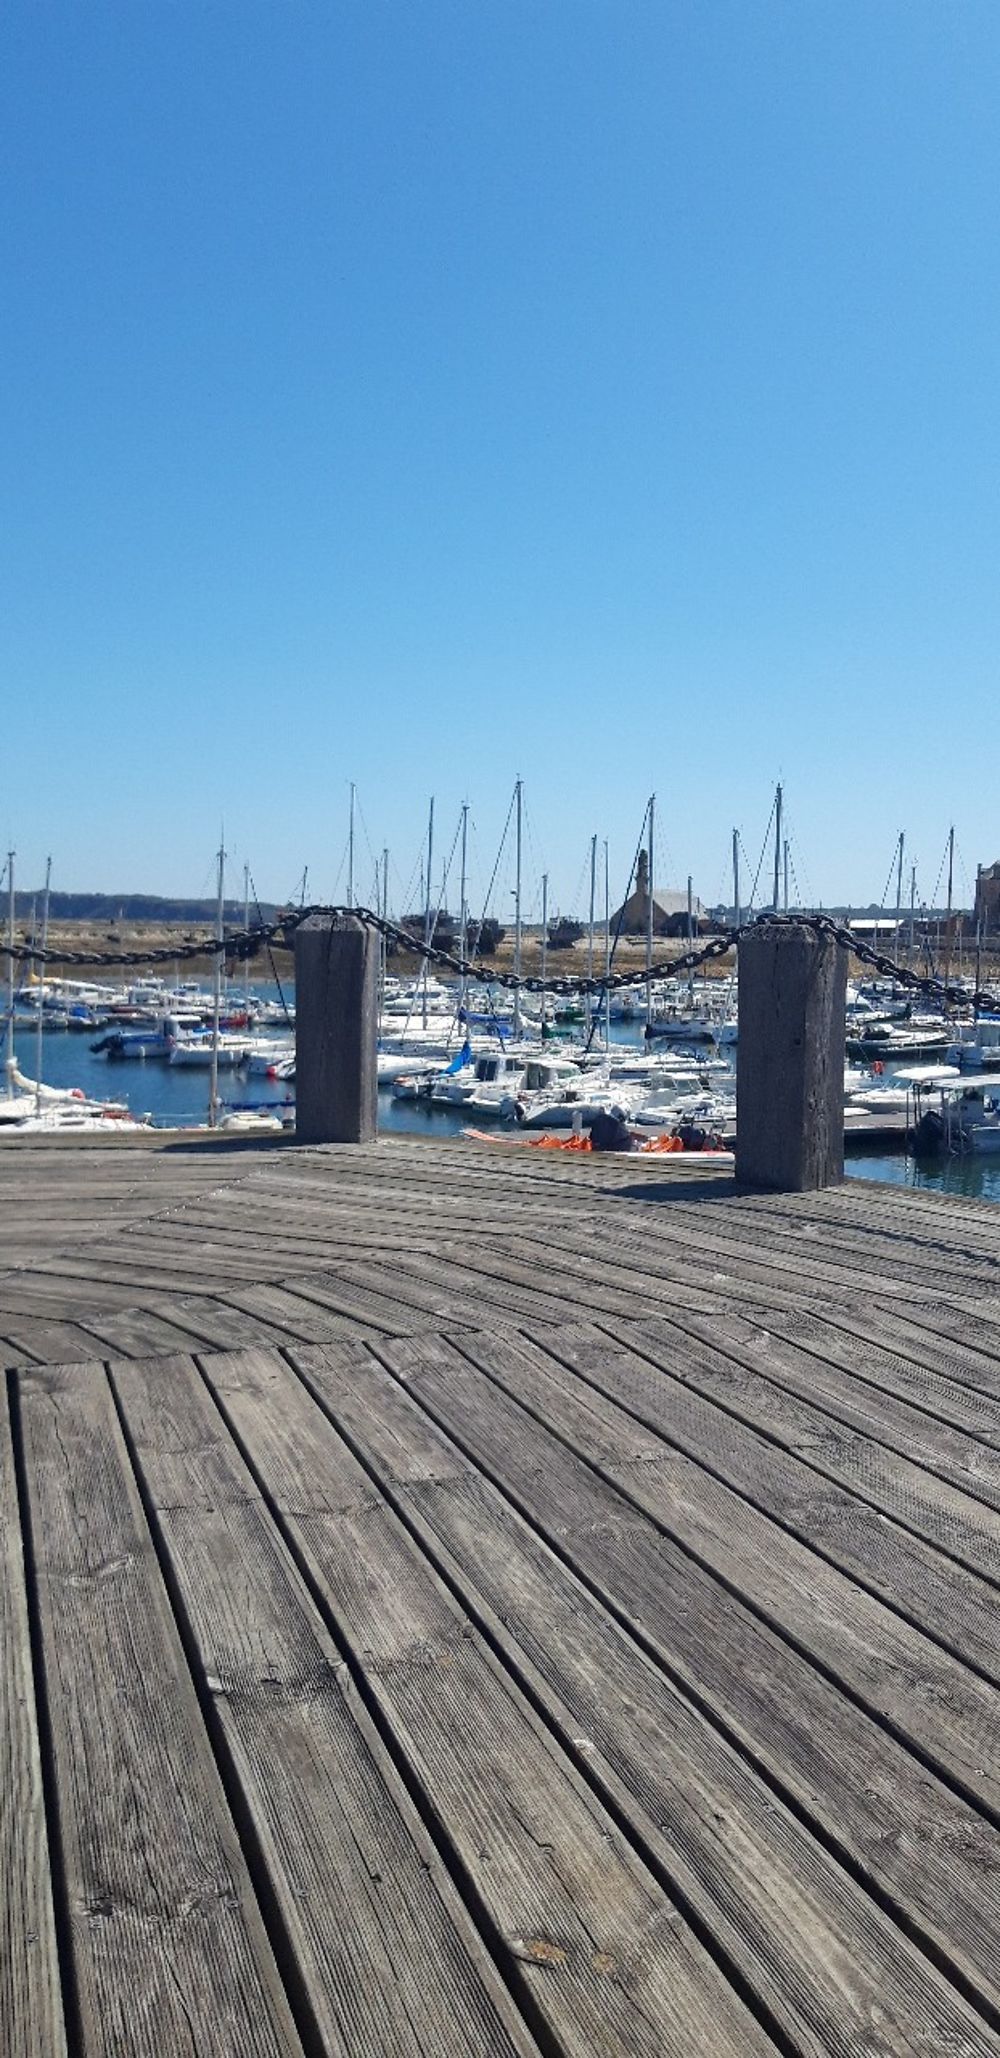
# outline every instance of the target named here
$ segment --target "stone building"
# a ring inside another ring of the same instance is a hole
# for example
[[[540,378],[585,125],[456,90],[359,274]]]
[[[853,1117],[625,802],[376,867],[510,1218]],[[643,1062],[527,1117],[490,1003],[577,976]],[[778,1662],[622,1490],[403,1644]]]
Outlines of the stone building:
[[[612,933],[645,935],[647,927],[649,900],[649,872],[647,851],[643,850],[639,854],[636,887],[623,906],[611,916]],[[687,932],[687,894],[654,887],[652,898],[654,935],[661,937],[683,937]],[[696,895],[692,902],[694,934],[708,933],[712,926],[703,903]]]

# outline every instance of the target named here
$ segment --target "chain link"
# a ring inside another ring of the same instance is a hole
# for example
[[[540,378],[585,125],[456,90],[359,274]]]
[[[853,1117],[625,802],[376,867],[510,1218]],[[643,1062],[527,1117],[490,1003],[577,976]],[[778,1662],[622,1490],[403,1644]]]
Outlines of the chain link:
[[[57,948],[37,949],[26,943],[5,947],[15,961],[114,970],[173,964],[218,955],[235,964],[249,961],[276,944],[291,947],[296,929],[313,917],[353,919],[386,937],[409,955],[445,969],[457,977],[505,990],[591,997],[656,980],[681,977],[731,953],[743,939],[766,928],[808,929],[837,943],[862,964],[907,990],[945,1007],[1000,1011],[1000,997],[985,988],[967,989],[901,965],[831,917],[819,914],[765,912],[739,928],[721,931],[701,946],[665,960],[602,977],[559,976],[545,978],[522,975],[474,960],[414,936],[411,931],[368,908],[318,905],[287,912],[271,923],[218,938],[211,936],[173,947],[127,952],[80,952]]]

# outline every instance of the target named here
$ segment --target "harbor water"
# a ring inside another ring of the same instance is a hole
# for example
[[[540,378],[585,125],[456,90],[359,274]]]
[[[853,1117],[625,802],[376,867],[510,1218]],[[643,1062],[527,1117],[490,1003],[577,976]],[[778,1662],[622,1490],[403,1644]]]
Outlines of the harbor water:
[[[42,1036],[42,1080],[51,1086],[80,1088],[89,1098],[122,1100],[135,1115],[149,1116],[156,1127],[181,1128],[204,1126],[207,1119],[209,1083],[208,1070],[174,1066],[155,1059],[109,1063],[106,1057],[90,1050],[95,1034],[47,1028]],[[1000,1158],[955,1157],[918,1163],[903,1153],[860,1153],[847,1155],[847,1176],[1000,1202]],[[384,1132],[433,1135],[461,1134],[470,1117],[460,1108],[451,1109],[418,1101],[399,1101],[383,1090],[379,1095],[379,1126]],[[223,1068],[218,1077],[223,1114],[235,1106],[265,1108],[293,1097],[294,1089],[268,1079]],[[37,1076],[38,1038],[31,1028],[16,1032],[15,1051],[21,1071],[31,1079]],[[612,1024],[612,1042],[642,1049],[644,1032],[640,1024]],[[258,990],[264,998],[278,998],[262,984]]]

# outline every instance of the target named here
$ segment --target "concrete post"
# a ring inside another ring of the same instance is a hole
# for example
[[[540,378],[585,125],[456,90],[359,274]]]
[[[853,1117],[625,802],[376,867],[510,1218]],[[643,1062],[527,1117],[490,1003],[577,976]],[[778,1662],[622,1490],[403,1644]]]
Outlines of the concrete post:
[[[736,1179],[743,1186],[780,1191],[809,1191],[840,1182],[844,1172],[844,1089],[847,957],[844,949],[831,938],[804,927],[779,928],[763,925],[740,940],[738,962],[739,1008]]]
[[[296,1138],[305,1144],[371,1142],[377,1130],[377,993],[378,953],[376,933],[355,919],[310,915],[295,931],[296,1026]]]

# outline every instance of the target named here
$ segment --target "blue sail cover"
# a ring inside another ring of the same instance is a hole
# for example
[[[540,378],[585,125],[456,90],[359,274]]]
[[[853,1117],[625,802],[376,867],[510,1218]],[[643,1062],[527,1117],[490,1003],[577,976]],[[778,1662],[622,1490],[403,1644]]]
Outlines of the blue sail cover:
[[[445,1069],[445,1076],[454,1074],[472,1063],[473,1059],[472,1048],[467,1037],[461,1048]]]
[[[499,1018],[494,1014],[480,1013],[459,1009],[458,1020],[467,1027],[483,1029],[494,1033],[503,1040],[512,1033],[512,1022],[508,1019]]]

